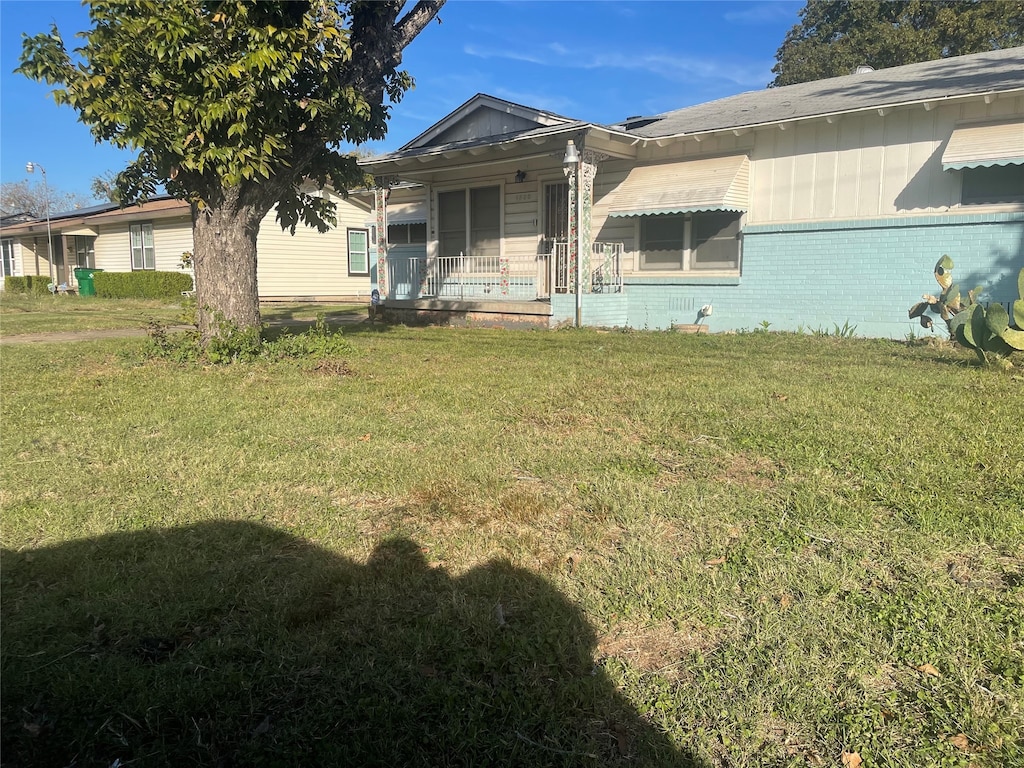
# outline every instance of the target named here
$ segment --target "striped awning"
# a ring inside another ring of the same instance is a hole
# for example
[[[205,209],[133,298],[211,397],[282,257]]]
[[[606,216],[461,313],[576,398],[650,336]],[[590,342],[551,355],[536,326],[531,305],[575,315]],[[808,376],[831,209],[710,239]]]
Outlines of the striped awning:
[[[387,204],[387,218],[388,224],[415,224],[427,222],[427,211],[426,200],[423,201]]]
[[[614,192],[609,207],[609,216],[618,217],[687,213],[702,211],[746,211],[749,204],[749,158],[745,155],[726,156],[634,167]]]
[[[1019,120],[1004,122],[961,125],[954,129],[942,156],[943,170],[958,170],[968,168],[1014,165],[1024,164],[1024,121]]]

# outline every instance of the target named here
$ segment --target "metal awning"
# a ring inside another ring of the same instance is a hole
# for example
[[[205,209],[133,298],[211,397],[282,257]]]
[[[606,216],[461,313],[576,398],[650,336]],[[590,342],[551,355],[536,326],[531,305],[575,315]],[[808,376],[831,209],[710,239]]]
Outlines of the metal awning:
[[[387,209],[387,220],[388,224],[418,224],[427,222],[427,211],[426,200],[421,201],[400,203],[392,204],[388,202]]]
[[[749,158],[745,155],[726,156],[635,167],[614,192],[609,208],[609,216],[616,217],[687,213],[701,211],[745,211],[749,204]]]
[[[942,157],[943,169],[948,171],[970,168],[1024,164],[1024,121],[1018,120],[1007,122],[961,125],[954,129]]]

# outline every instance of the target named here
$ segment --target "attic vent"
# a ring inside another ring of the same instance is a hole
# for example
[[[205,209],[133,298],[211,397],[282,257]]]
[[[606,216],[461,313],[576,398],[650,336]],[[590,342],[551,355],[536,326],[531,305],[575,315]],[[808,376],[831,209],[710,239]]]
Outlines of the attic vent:
[[[855,73],[859,75],[861,74],[865,74],[876,71],[869,65],[861,65],[856,68]]]
[[[651,124],[661,119],[657,117],[645,117],[640,115],[629,117],[622,123],[622,127],[627,130],[641,128]]]

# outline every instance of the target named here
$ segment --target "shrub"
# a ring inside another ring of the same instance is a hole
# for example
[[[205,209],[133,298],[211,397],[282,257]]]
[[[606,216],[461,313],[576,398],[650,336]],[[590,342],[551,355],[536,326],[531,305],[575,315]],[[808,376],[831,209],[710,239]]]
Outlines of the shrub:
[[[97,297],[112,298],[180,299],[182,292],[192,290],[192,277],[186,273],[166,271],[139,271],[126,273],[112,272],[96,272],[93,279]]]
[[[12,293],[31,295],[40,295],[44,296],[50,294],[49,288],[50,278],[48,275],[28,275],[24,276],[5,276],[5,291]]]

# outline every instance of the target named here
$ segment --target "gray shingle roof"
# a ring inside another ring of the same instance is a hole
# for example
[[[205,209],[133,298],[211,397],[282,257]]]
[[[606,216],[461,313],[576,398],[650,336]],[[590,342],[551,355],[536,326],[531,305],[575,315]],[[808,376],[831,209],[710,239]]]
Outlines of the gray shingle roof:
[[[943,99],[980,93],[1024,89],[1024,47],[1020,47],[907,65],[782,87],[749,92],[635,121],[637,126],[631,129],[628,121],[613,127],[641,137],[651,138],[750,126],[852,111]]]

